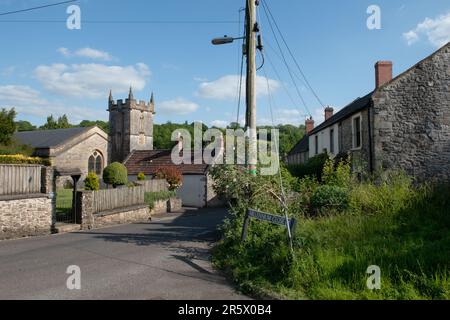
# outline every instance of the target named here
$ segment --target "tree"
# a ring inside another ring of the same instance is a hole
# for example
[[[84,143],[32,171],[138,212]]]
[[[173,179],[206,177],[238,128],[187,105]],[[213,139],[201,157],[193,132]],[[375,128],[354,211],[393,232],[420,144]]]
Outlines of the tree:
[[[32,125],[29,121],[17,121],[16,124],[17,130],[18,132],[27,131],[32,131],[36,130],[36,126]]]
[[[47,118],[47,123],[40,127],[40,129],[45,130],[64,129],[74,127],[69,123],[67,115],[63,114],[65,115],[61,116],[56,120],[54,118],[52,114],[48,117]]]
[[[14,121],[16,114],[15,109],[13,108],[9,110],[3,109],[0,112],[0,144],[6,145],[7,146],[11,144],[12,140],[12,135],[15,133],[16,129],[16,125]]]
[[[114,162],[105,168],[103,172],[103,181],[107,184],[111,185],[115,188],[118,186],[126,185],[128,182],[128,173],[126,168],[123,164],[116,162]]]
[[[84,120],[80,122],[79,127],[88,127],[97,126],[107,133],[109,133],[109,122],[107,122],[100,120],[94,121],[88,120]]]

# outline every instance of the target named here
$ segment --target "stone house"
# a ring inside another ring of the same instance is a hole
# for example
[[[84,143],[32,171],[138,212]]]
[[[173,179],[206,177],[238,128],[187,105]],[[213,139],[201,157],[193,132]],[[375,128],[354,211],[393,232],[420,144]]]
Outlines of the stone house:
[[[81,182],[89,172],[93,171],[101,177],[104,169],[108,162],[108,136],[101,128],[95,127],[74,128],[50,130],[44,130],[15,133],[14,138],[24,144],[29,145],[34,148],[34,155],[37,156],[51,159],[53,165],[57,171],[66,172],[76,169],[81,171],[82,175]],[[66,177],[62,176],[57,178],[57,186],[62,187],[66,181],[72,181],[71,177]]]
[[[333,157],[340,153],[347,153],[351,155],[353,169],[369,172],[386,169],[401,170],[421,181],[433,178],[443,181],[450,181],[450,42],[431,55],[396,77],[392,79],[392,62],[386,61],[377,62],[375,66],[376,90],[354,101],[334,115],[331,109],[326,110],[326,120],[308,133],[309,158],[326,151]]]

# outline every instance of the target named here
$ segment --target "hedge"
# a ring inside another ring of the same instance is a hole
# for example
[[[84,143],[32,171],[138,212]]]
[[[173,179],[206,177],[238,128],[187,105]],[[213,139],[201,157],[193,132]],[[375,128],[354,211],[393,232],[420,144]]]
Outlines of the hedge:
[[[22,155],[17,154],[19,155],[0,155],[0,164],[34,164],[48,166],[52,166],[51,161],[52,160],[43,158],[35,157],[29,157]]]

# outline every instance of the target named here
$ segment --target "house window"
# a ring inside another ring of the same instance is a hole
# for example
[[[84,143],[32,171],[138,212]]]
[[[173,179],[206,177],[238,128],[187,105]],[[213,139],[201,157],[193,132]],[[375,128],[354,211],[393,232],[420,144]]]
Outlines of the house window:
[[[330,153],[334,154],[335,153],[334,142],[334,129],[330,129]]]
[[[319,148],[318,137],[316,134],[315,139],[315,153],[317,156],[319,152]]]
[[[353,123],[352,127],[353,135],[353,148],[358,149],[356,148],[361,148],[362,137],[361,136],[361,117],[359,116],[353,118]]]
[[[97,175],[101,175],[103,170],[103,158],[101,154],[99,152],[95,151],[89,158],[88,163],[88,172],[93,172],[97,174]]]

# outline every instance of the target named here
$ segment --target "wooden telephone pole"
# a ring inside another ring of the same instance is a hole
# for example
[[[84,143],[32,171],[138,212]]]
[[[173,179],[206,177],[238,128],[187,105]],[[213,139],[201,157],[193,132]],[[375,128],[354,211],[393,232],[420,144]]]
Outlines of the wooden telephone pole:
[[[257,151],[256,115],[256,95],[255,91],[256,73],[256,35],[257,31],[256,16],[256,0],[246,0],[246,48],[247,62],[246,85],[246,127],[249,133],[249,142],[247,152],[247,162],[249,171],[252,175],[256,175]]]

